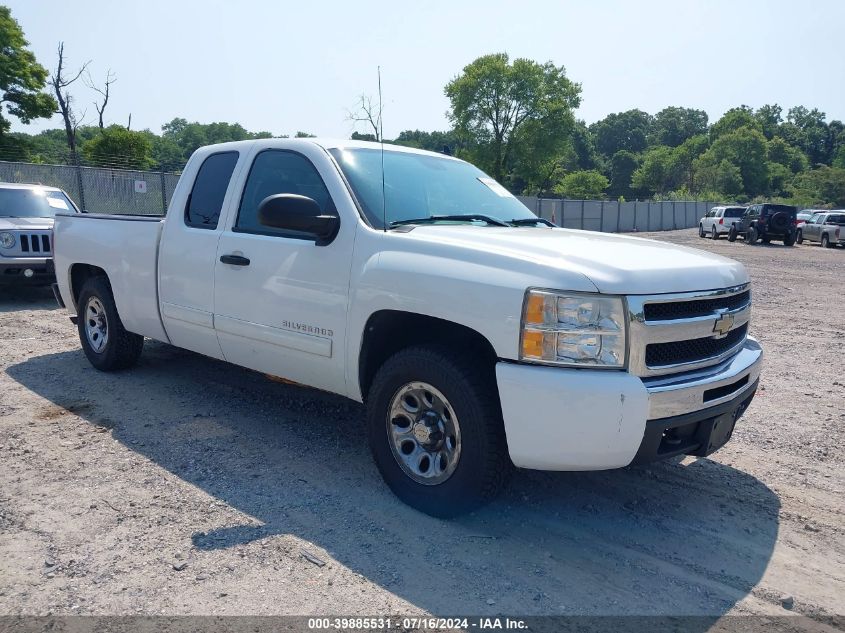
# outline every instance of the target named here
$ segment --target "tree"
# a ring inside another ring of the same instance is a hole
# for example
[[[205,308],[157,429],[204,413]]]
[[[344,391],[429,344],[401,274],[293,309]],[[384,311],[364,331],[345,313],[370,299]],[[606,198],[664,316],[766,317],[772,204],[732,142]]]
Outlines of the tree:
[[[710,127],[710,136],[713,141],[722,136],[744,127],[759,130],[762,134],[762,126],[758,119],[754,116],[753,110],[747,106],[743,105],[739,107],[730,109],[717,121]]]
[[[271,132],[250,132],[241,125],[236,123],[218,122],[203,124],[196,122],[189,122],[183,118],[176,118],[162,126],[163,137],[170,140],[180,148],[182,153],[181,159],[183,164],[197,148],[205,145],[225,142],[272,137]]]
[[[743,185],[742,189],[745,195],[750,198],[766,193],[769,183],[767,152],[767,142],[759,127],[742,127],[718,137],[701,157],[699,166],[711,169],[725,161],[739,169]]]
[[[458,132],[471,147],[472,157],[495,178],[503,181],[511,169],[513,154],[525,149],[527,144],[545,139],[538,152],[553,153],[565,139],[574,122],[572,112],[580,103],[580,85],[567,79],[564,66],[557,67],[550,62],[542,64],[526,59],[515,59],[511,64],[507,54],[499,53],[480,57],[465,67],[461,73],[446,85],[445,92],[451,105],[448,115]]]
[[[652,117],[647,113],[637,109],[610,114],[603,119],[591,125],[589,129],[595,140],[595,145],[599,152],[608,157],[621,150],[638,153],[646,149],[652,126]]]
[[[76,74],[72,76],[66,74],[64,51],[64,42],[60,42],[57,50],[58,60],[56,69],[50,80],[58,102],[59,111],[62,116],[64,122],[67,144],[72,154],[77,152],[77,131],[85,116],[84,111],[81,116],[76,113],[73,107],[74,99],[67,88],[78,80],[86,70],[90,62],[86,62],[81,66]]]
[[[736,199],[743,195],[743,184],[742,175],[739,168],[727,160],[716,163],[711,161],[696,161],[697,165],[696,173],[700,190],[716,192],[720,196]]]
[[[372,97],[365,94],[361,94],[356,105],[354,110],[347,111],[347,120],[351,121],[355,124],[362,123],[369,129],[372,130],[372,135],[377,142],[381,139],[382,129],[382,109],[380,103],[374,103]]]
[[[566,175],[555,188],[556,193],[566,198],[573,199],[599,199],[603,197],[603,192],[607,189],[609,182],[607,178],[599,172],[592,170],[578,171]]]
[[[833,146],[833,139],[825,119],[826,115],[817,109],[808,110],[805,106],[795,106],[788,111],[787,121],[782,127],[782,135],[788,142],[802,150],[807,156],[812,165],[830,163]]]
[[[626,150],[621,150],[613,155],[610,165],[610,186],[608,192],[609,197],[614,198],[624,197],[629,198],[634,197],[634,192],[631,186],[632,176],[634,172],[639,166],[639,161],[636,155]]]
[[[653,120],[650,140],[652,145],[667,145],[671,147],[677,147],[689,138],[706,133],[708,125],[708,117],[706,111],[689,108],[675,107],[670,106],[657,113]]]
[[[775,137],[767,142],[767,160],[772,163],[776,163],[781,165],[788,169],[793,174],[808,169],[808,162],[806,157],[802,151],[792,146],[780,137]]]
[[[760,125],[761,130],[767,139],[771,139],[779,133],[779,128],[783,121],[782,116],[783,109],[775,103],[771,105],[765,105],[761,107],[754,113],[754,117]]]
[[[98,128],[104,129],[104,112],[108,104],[110,97],[110,86],[116,82],[116,76],[108,69],[103,88],[97,87],[89,75],[85,78],[85,82],[88,87],[98,93],[102,98],[102,102],[95,101],[94,106],[98,114]],[[129,124],[126,128],[129,129]]]
[[[51,96],[42,92],[46,84],[48,71],[36,61],[34,54],[28,48],[28,43],[20,26],[12,16],[9,7],[0,6],[0,141],[10,128],[11,122],[5,114],[11,115],[26,125],[36,118],[50,118],[58,105]],[[5,139],[4,145],[11,143],[12,139]]]
[[[810,170],[797,175],[790,188],[792,196],[810,206],[831,205],[835,208],[845,208],[845,169],[822,166],[817,169]]]
[[[393,142],[400,145],[438,152],[450,155],[455,155],[464,146],[458,134],[453,130],[443,132],[439,131],[427,132],[419,130],[406,130],[401,132]]]
[[[658,193],[665,193],[675,188],[676,181],[673,177],[674,155],[672,148],[665,146],[656,146],[647,151],[644,155],[640,166],[632,173],[632,187],[637,190],[643,192],[647,195],[652,195]]]
[[[129,130],[119,125],[111,125],[103,130],[94,138],[84,143],[82,147],[82,153],[88,163],[97,166],[117,167],[127,169],[147,169],[154,164],[152,153],[152,144],[144,133]]]

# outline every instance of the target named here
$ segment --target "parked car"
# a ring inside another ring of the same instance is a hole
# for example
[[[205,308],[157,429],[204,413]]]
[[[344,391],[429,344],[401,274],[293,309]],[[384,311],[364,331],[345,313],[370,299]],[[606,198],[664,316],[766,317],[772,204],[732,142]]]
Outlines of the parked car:
[[[707,214],[700,219],[699,230],[699,237],[703,238],[709,236],[716,241],[722,234],[728,234],[733,223],[742,217],[745,211],[745,207],[737,206],[718,206],[712,208]]]
[[[56,212],[78,212],[77,207],[66,193],[58,188],[27,184],[0,183],[0,284],[5,285],[15,284],[48,285],[55,280],[52,267],[52,231]]]
[[[798,230],[797,240],[799,244],[805,241],[819,242],[824,247],[832,247],[845,244],[845,210],[833,210],[835,211],[820,212],[816,213],[802,226]]]
[[[801,227],[805,223],[816,213],[821,211],[811,210],[806,209],[797,213],[797,227]]]
[[[192,155],[175,189],[165,218],[88,214],[57,216],[56,266],[59,296],[76,326],[84,353],[94,367],[107,372],[135,365],[147,337],[363,402],[367,404],[366,432],[376,464],[389,487],[406,503],[435,516],[453,516],[492,498],[505,484],[513,466],[549,470],[601,470],[685,454],[708,455],[726,443],[757,389],[763,351],[748,333],[751,305],[748,273],[740,263],[717,255],[641,238],[556,228],[533,214],[501,185],[470,164],[452,157],[393,145],[311,139],[262,139],[202,147]],[[357,421],[349,420],[349,432],[359,433]]]
[[[793,246],[797,237],[797,211],[794,206],[764,203],[752,205],[748,207],[742,217],[733,224],[729,232],[729,241],[734,242],[739,235],[743,236],[746,244],[754,244],[759,240],[767,244],[772,240],[782,240],[785,246]]]

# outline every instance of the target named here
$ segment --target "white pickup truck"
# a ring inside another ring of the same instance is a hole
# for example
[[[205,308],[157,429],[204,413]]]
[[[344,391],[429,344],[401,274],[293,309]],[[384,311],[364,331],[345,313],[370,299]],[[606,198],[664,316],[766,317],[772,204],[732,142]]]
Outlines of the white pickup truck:
[[[762,351],[748,333],[751,297],[747,272],[740,263],[700,251],[639,238],[557,228],[538,218],[496,182],[470,164],[451,157],[389,145],[310,139],[267,139],[199,148],[187,165],[164,218],[85,214],[56,216],[54,253],[59,296],[77,325],[83,350],[94,367],[105,371],[131,367],[139,358],[146,337],[367,403],[367,431],[375,462],[388,485],[405,503],[442,518],[470,510],[498,493],[515,467],[551,470],[609,469],[680,455],[708,455],[726,442],[757,389]]]

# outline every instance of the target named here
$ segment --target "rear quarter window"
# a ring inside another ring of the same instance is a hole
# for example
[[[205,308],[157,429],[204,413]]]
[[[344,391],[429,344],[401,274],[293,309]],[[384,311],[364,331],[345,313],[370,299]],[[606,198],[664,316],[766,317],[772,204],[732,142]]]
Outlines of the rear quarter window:
[[[189,227],[213,230],[217,228],[226,192],[239,157],[239,152],[223,152],[209,155],[203,162],[199,169],[185,209],[185,224]]]

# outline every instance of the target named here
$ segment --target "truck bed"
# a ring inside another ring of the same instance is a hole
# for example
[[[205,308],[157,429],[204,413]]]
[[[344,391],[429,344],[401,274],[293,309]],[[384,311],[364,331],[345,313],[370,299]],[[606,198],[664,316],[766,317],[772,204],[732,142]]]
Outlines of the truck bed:
[[[168,341],[159,313],[157,293],[157,262],[159,241],[163,225],[163,218],[158,216],[122,215],[85,213],[81,214],[57,214],[54,229],[54,241],[61,244],[61,248],[54,248],[57,282],[69,312],[76,315],[75,301],[66,300],[76,296],[71,290],[72,276],[71,265],[87,265],[100,268],[108,274],[117,307],[125,328],[131,332],[159,340]]]

